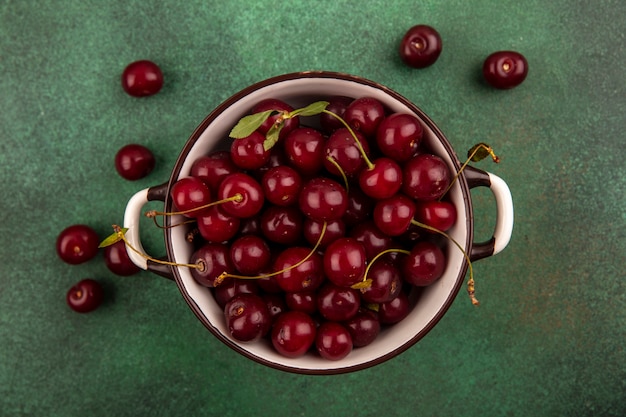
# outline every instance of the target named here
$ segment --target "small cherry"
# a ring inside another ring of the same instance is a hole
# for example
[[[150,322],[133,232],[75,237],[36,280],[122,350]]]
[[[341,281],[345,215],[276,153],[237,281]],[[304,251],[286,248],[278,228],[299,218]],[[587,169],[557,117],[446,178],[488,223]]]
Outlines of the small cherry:
[[[340,219],[338,219],[326,222],[326,227],[324,230],[324,222],[306,218],[303,224],[303,233],[304,237],[309,244],[314,245],[319,241],[319,249],[325,249],[328,245],[336,240],[345,236],[346,230],[345,223]],[[323,231],[324,235],[321,241],[319,240]]]
[[[250,175],[240,172],[226,176],[220,185],[218,192],[218,200],[224,200],[220,207],[228,214],[241,218],[245,218],[252,217],[259,213],[264,203],[264,195],[261,185],[253,178]],[[232,201],[225,201],[236,197],[240,197]]]
[[[262,213],[260,219],[260,224],[262,233],[269,241],[280,244],[287,245],[292,245],[301,241],[302,237],[302,232],[304,217],[300,210],[295,206],[289,206],[285,207],[272,205],[266,208]]]
[[[215,205],[204,209],[200,215],[196,219],[197,227],[200,234],[207,242],[219,243],[224,242],[232,238],[238,233],[241,222],[239,218],[226,213],[220,209],[219,205]]]
[[[129,95],[136,97],[143,97],[153,95],[159,92],[163,85],[163,75],[158,65],[151,61],[147,60],[141,60],[130,63],[124,70],[121,77],[122,87]]]
[[[402,185],[403,176],[402,169],[393,159],[385,157],[380,157],[372,162],[373,166],[362,170],[359,175],[359,184],[362,191],[367,195],[378,200],[385,199],[391,197],[399,191]]]
[[[415,203],[409,198],[401,194],[397,194],[387,199],[378,201],[374,208],[373,217],[374,222],[378,229],[389,236],[399,236],[406,232],[413,219],[415,211]]]
[[[170,192],[175,211],[180,213],[189,218],[195,218],[202,214],[206,210],[205,206],[212,202],[210,189],[201,179],[194,177],[185,177],[177,180],[172,186]]]
[[[347,194],[345,188],[340,184],[332,179],[321,177],[316,177],[311,179],[303,185],[299,198],[299,208],[306,216],[314,220],[321,221],[329,221],[339,219],[345,214],[347,207]]]
[[[240,170],[232,161],[230,152],[226,151],[216,151],[206,155],[202,156],[195,160],[191,168],[191,176],[199,178],[207,184],[212,193],[216,193],[222,180],[230,174],[240,171]]]
[[[98,234],[89,226],[82,224],[77,224],[68,227],[61,231],[56,240],[56,250],[59,257],[65,262],[71,264],[78,264],[83,263],[95,257],[98,252],[99,238]]]
[[[270,313],[266,303],[259,295],[242,293],[235,296],[228,302],[224,308],[224,312],[226,319],[226,324],[232,337],[240,341],[249,342],[258,340],[267,334],[270,329],[271,323]]]
[[[192,276],[200,285],[207,287],[214,287],[217,279],[224,273],[233,273],[235,270],[231,260],[229,247],[225,244],[217,243],[207,243],[194,251],[190,259],[190,264],[198,264],[202,267],[189,269]]]
[[[145,146],[138,144],[128,144],[119,149],[115,156],[115,168],[119,175],[125,179],[133,181],[143,178],[153,171],[155,164],[155,159],[153,153]]]
[[[383,154],[397,162],[405,162],[416,154],[422,141],[424,130],[419,120],[414,115],[406,113],[394,113],[383,119],[378,128],[376,135],[376,140],[378,147]]]
[[[259,294],[260,292],[257,280],[244,280],[232,278],[227,278],[219,285],[213,289],[213,294],[218,305],[223,309],[229,301],[237,295],[242,294]]]
[[[396,298],[384,303],[380,303],[379,306],[378,314],[381,324],[395,324],[407,317],[410,311],[410,303],[407,294],[403,291],[401,291]]]
[[[333,132],[324,145],[324,156],[323,165],[328,172],[334,175],[340,175],[344,174],[349,177],[356,175],[362,169],[367,165],[363,155],[367,155],[369,151],[367,140],[361,132],[357,131],[351,131],[346,128],[340,128]],[[353,132],[358,140],[356,142]]]
[[[320,356],[328,360],[338,361],[344,358],[353,350],[353,342],[349,331],[344,325],[334,322],[324,322],[318,327],[316,335],[316,348]]]
[[[265,149],[264,146],[265,136],[257,131],[254,132],[246,137],[234,140],[231,144],[230,154],[232,162],[239,168],[247,170],[254,170],[262,167],[270,160],[270,151]]]
[[[329,104],[325,107],[327,111],[343,118],[346,109],[354,99],[346,96],[332,96],[327,100]],[[344,125],[335,117],[328,113],[322,113],[320,116],[320,123],[322,130],[328,134],[330,134],[336,130],[344,127]]]
[[[345,322],[344,323],[350,333],[354,347],[363,347],[368,345],[374,341],[380,333],[381,327],[377,313],[368,309],[360,309],[355,316]]]
[[[409,66],[420,69],[427,67],[435,63],[441,54],[442,48],[442,42],[441,37],[435,29],[427,25],[415,25],[408,30],[403,37],[400,43],[399,52],[401,59]]]
[[[378,100],[372,97],[361,97],[352,101],[343,114],[343,119],[354,129],[362,133],[367,137],[375,135],[377,128],[385,116],[385,109],[382,103]]]
[[[281,271],[276,276],[276,281],[281,288],[286,292],[290,292],[311,291],[317,289],[325,280],[323,268],[323,263],[321,255],[316,252],[311,252],[310,248],[295,246],[284,249],[277,257],[273,266],[273,271]]]
[[[290,358],[295,358],[300,357],[305,354],[314,343],[316,334],[316,325],[312,318],[306,313],[299,311],[287,311],[276,318],[271,331],[271,342],[276,351],[283,356]]]
[[[436,200],[442,197],[447,190],[451,181],[450,172],[445,162],[438,156],[431,154],[418,154],[405,163],[402,187],[402,192],[413,199],[420,200]]]
[[[304,176],[308,176],[317,174],[323,166],[324,156],[324,145],[326,140],[318,130],[306,127],[296,128],[286,136],[283,144],[288,163]]]
[[[451,202],[446,201],[431,200],[417,203],[414,218],[417,221],[444,232],[449,230],[455,223],[457,218],[457,214],[456,207]]]
[[[497,89],[511,89],[521,84],[526,79],[528,72],[528,63],[525,57],[520,53],[513,51],[500,51],[490,54],[485,60],[482,69],[483,76],[486,82]]]
[[[301,291],[299,292],[287,292],[284,296],[287,307],[291,310],[297,311],[301,311],[311,315],[317,313],[317,295],[316,291]]]
[[[76,312],[83,313],[88,313],[98,308],[102,303],[104,296],[104,292],[102,286],[98,281],[91,279],[83,279],[71,287],[66,294],[66,301],[69,307]]]
[[[270,249],[265,240],[258,236],[252,235],[245,235],[238,238],[231,243],[230,250],[231,261],[239,273],[246,275],[255,275],[260,273],[269,266],[271,257]]]
[[[297,203],[300,190],[302,186],[302,179],[299,173],[294,169],[286,165],[282,165],[271,168],[264,173],[261,182],[265,197],[270,203],[281,206],[286,206]]]
[[[107,246],[104,250],[104,255],[105,263],[108,269],[115,274],[121,276],[127,276],[134,275],[142,270],[130,259],[125,242],[120,240],[114,244]]]
[[[359,291],[355,289],[348,287],[337,286],[331,282],[327,282],[318,290],[317,299],[317,305],[319,313],[327,320],[338,322],[348,320],[356,315],[359,309],[361,300]]]
[[[339,286],[349,287],[363,280],[366,266],[366,253],[362,244],[355,239],[347,237],[343,237],[336,240],[329,245],[324,252],[323,258],[324,272],[327,278],[335,284]]]
[[[441,277],[446,267],[446,259],[441,249],[435,244],[429,241],[422,241],[415,244],[411,250],[409,255],[403,258],[401,265],[402,273],[405,281],[416,286],[426,286],[430,285]]]
[[[393,263],[382,260],[372,263],[368,271],[367,276],[372,281],[370,286],[361,289],[361,294],[362,300],[368,303],[382,303],[387,302],[397,297],[402,288],[403,281],[399,270]]]

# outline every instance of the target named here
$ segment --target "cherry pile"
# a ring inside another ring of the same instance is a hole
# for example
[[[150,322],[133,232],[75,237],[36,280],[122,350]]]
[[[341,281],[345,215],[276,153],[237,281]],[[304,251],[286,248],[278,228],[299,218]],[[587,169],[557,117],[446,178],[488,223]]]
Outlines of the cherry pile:
[[[209,289],[224,312],[224,320],[233,338],[244,343],[267,338],[278,353],[288,357],[297,357],[314,348],[324,358],[337,361],[350,353],[353,348],[365,346],[375,339],[382,328],[401,321],[410,312],[412,289],[434,283],[445,271],[448,242],[434,231],[445,232],[455,224],[457,212],[446,193],[454,177],[445,162],[431,151],[423,140],[424,128],[413,114],[393,113],[372,97],[351,98],[340,96],[316,103],[300,111],[277,99],[261,101],[233,130],[230,150],[218,150],[194,160],[189,176],[180,179],[170,187],[173,211],[192,223],[189,239],[196,246],[189,262],[191,275],[201,285]]]

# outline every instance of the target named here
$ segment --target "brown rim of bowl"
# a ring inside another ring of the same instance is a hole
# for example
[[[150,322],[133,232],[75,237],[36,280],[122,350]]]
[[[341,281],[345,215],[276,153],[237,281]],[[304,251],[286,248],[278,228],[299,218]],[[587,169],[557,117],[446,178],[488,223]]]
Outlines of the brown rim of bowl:
[[[457,172],[460,168],[461,164],[454,150],[445,136],[436,125],[423,111],[410,101],[398,93],[380,84],[364,78],[344,73],[325,71],[304,71],[275,76],[248,86],[224,101],[209,114],[194,131],[186,143],[177,159],[168,183],[165,205],[165,210],[170,212],[172,203],[169,197],[169,189],[178,177],[187,156],[198,139],[212,121],[226,109],[247,95],[260,88],[281,82],[304,78],[330,78],[356,82],[382,91],[405,105],[417,114],[421,119],[435,134],[451,158]],[[212,334],[229,347],[247,358],[274,369],[297,374],[320,375],[332,375],[353,372],[372,367],[387,361],[399,355],[414,345],[433,329],[449,309],[456,297],[463,283],[468,267],[467,261],[464,261],[453,289],[448,296],[445,302],[430,322],[419,332],[407,342],[401,346],[375,359],[359,364],[346,367],[326,369],[312,369],[289,366],[276,363],[254,355],[243,349],[236,343],[224,337],[210,322],[205,316],[200,308],[184,289],[181,277],[176,267],[172,267],[174,279],[183,297],[196,316]],[[470,193],[470,189],[464,175],[460,175],[458,180],[463,196],[467,214],[466,226],[468,231],[465,246],[466,253],[471,253],[473,238],[473,210]],[[171,243],[170,228],[166,227],[164,231],[166,248],[168,259],[174,260],[174,255]],[[169,225],[170,218],[166,218],[166,226]]]

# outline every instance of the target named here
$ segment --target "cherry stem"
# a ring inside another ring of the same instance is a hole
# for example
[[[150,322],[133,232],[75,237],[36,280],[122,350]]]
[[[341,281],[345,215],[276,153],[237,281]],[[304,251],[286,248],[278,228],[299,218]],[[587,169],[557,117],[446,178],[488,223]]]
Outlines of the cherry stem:
[[[335,118],[346,127],[352,136],[355,141],[360,152],[368,168],[369,169],[373,169],[374,165],[369,159],[361,143],[353,130],[345,120],[338,115],[328,110],[324,109],[322,112],[330,115]]]
[[[467,165],[471,162],[473,157],[481,150],[487,151],[492,158],[495,163],[500,163],[500,158],[496,155],[491,147],[483,143],[480,143],[474,147],[474,149],[467,159],[456,174],[452,181],[450,183],[445,191],[442,195],[439,200],[443,198],[452,187]]]
[[[316,243],[309,253],[302,259],[298,262],[290,266],[279,271],[263,274],[255,276],[248,276],[233,274],[227,272],[223,272],[218,276],[214,282],[214,286],[216,287],[223,282],[226,278],[247,279],[258,279],[267,278],[278,275],[286,271],[296,268],[301,265],[305,262],[314,254],[321,243],[326,231],[327,226],[327,222],[324,221],[320,235]]]
[[[343,179],[345,186],[346,192],[350,191],[349,190],[349,183],[346,175],[344,170],[343,170],[339,164],[333,157],[329,155],[326,159],[337,168]]]
[[[458,242],[446,233],[440,230],[420,222],[412,218],[411,223],[417,226],[431,231],[439,234],[445,237],[454,243],[457,247],[462,253],[466,260],[468,264],[469,272],[469,277],[467,287],[468,296],[469,295],[473,305],[479,305],[479,301],[475,297],[475,293],[473,271],[472,263],[467,253]]]
[[[154,210],[149,211],[145,213],[145,217],[153,218],[157,216],[165,216],[182,215],[201,210],[208,208],[215,205],[221,204],[232,201],[236,202],[240,202],[243,200],[243,196],[239,192],[234,195],[221,200],[212,202],[198,207],[186,210],[181,211],[169,212],[161,212]]]
[[[149,260],[153,262],[165,265],[176,266],[182,266],[186,267],[200,269],[198,270],[203,271],[205,267],[201,262],[194,264],[174,263],[176,262],[165,261],[153,258],[138,250],[129,243],[125,236],[125,234],[118,225],[113,225],[113,228],[117,235],[131,250],[139,255],[145,259]]]

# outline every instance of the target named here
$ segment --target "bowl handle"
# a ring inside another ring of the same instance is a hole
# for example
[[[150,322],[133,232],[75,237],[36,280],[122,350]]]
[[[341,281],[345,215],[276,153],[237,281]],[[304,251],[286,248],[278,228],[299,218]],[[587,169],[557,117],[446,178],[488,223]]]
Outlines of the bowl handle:
[[[127,251],[132,262],[139,267],[169,279],[174,280],[174,275],[172,271],[171,266],[158,263],[150,260],[141,243],[139,230],[140,218],[143,206],[150,201],[165,201],[167,194],[167,190],[168,182],[159,185],[146,188],[135,193],[129,200],[125,210],[123,227],[128,229],[125,236],[129,243],[136,249],[144,255],[144,257],[127,247]]]
[[[500,252],[507,246],[511,239],[514,220],[514,214],[512,198],[510,190],[506,182],[499,177],[493,174],[470,166],[466,166],[464,173],[470,189],[481,186],[489,188],[494,195],[496,203],[496,223],[494,232],[492,238],[485,242],[473,243],[470,258],[473,261],[492,256]]]

